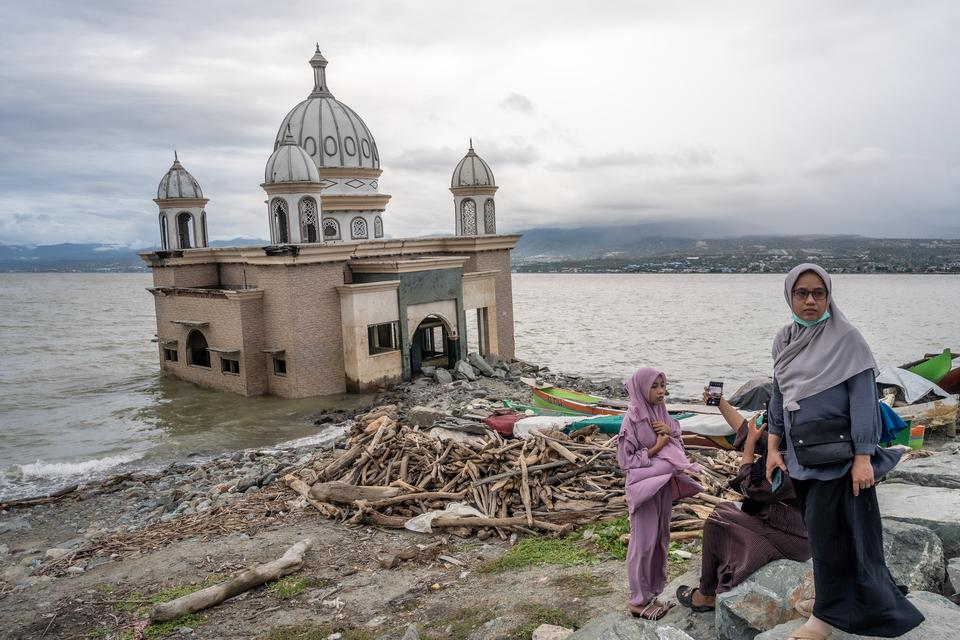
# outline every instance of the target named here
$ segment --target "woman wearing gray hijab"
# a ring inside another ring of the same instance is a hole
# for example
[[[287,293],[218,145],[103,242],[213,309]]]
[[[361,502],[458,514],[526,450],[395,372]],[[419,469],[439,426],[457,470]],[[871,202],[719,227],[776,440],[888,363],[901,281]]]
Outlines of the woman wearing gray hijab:
[[[786,276],[784,295],[793,313],[792,322],[779,331],[773,343],[774,389],[769,408],[769,436],[766,474],[769,481],[778,473],[789,474],[799,497],[812,548],[816,593],[812,616],[789,636],[796,640],[825,640],[835,628],[851,634],[897,638],[925,620],[896,585],[884,562],[880,513],[874,483],[898,463],[902,451],[880,448],[881,421],[875,380],[876,366],[871,350],[861,334],[845,317],[835,302],[831,279],[824,269],[814,264],[800,264]],[[786,439],[786,461],[777,448],[782,439]]]

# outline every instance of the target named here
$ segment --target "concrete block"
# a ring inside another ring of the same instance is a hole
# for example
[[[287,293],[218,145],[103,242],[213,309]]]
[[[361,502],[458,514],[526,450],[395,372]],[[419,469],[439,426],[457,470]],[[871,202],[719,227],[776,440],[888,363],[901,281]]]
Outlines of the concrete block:
[[[938,536],[927,527],[888,519],[883,519],[884,552],[886,563],[896,583],[908,586],[911,591],[923,591],[940,592],[944,582],[944,561],[943,546]]]
[[[926,620],[920,625],[906,634],[898,637],[902,640],[954,640],[960,623],[960,608],[944,597],[933,593],[919,591],[910,594],[906,597],[924,614]],[[786,640],[801,621],[797,620],[780,625],[756,636],[755,640]],[[835,629],[831,636],[831,640],[867,640],[866,636],[853,635]]]
[[[884,482],[877,487],[877,494],[882,515],[886,519],[922,525],[932,530],[940,538],[946,558],[960,556],[960,491],[938,487],[931,487],[900,483]]]

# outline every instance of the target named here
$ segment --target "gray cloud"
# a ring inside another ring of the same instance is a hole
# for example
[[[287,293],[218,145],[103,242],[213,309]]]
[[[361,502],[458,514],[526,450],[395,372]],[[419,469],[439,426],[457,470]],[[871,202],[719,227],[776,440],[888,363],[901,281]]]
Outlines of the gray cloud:
[[[534,107],[532,101],[527,97],[521,94],[515,92],[508,95],[500,104],[500,107],[508,111],[514,111],[526,114],[532,114],[534,111]]]
[[[393,196],[385,219],[391,236],[452,231],[449,177],[472,135],[476,149],[497,175],[499,219],[504,228],[610,222],[638,216],[699,217],[727,225],[734,217],[776,231],[793,231],[799,219],[812,221],[825,232],[881,231],[887,235],[960,235],[956,222],[960,127],[954,115],[960,105],[960,60],[953,54],[960,7],[949,0],[920,0],[909,7],[890,2],[862,5],[808,2],[695,5],[614,0],[601,9],[568,0],[554,2],[550,10],[502,1],[452,8],[436,0],[420,3],[323,1],[266,4],[249,0],[148,4],[106,0],[87,2],[50,1],[0,5],[5,55],[0,82],[0,241],[152,242],[156,234],[155,188],[175,149],[208,194],[211,238],[265,236],[266,220],[259,183],[280,120],[311,88],[308,58],[317,39],[329,60],[328,78],[335,95],[360,113],[377,138],[384,170],[380,188]]]

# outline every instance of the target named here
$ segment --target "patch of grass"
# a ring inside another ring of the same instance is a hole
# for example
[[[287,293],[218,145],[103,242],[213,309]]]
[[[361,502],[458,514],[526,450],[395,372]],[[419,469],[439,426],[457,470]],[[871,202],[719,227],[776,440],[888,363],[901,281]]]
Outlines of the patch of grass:
[[[546,538],[532,537],[523,539],[499,558],[483,563],[478,569],[478,573],[493,574],[526,567],[544,565],[573,566],[586,564],[592,561],[593,557],[582,545],[577,536],[568,536],[563,538]]]
[[[267,592],[279,600],[285,600],[293,597],[303,592],[309,586],[310,580],[308,577],[297,577],[290,575],[270,583],[267,587]]]
[[[575,629],[580,627],[583,623],[583,618],[581,614],[576,614],[553,607],[549,607],[536,603],[524,603],[516,606],[515,610],[519,612],[525,621],[507,637],[511,640],[530,640],[535,629],[543,624],[548,624]]]
[[[109,594],[115,591],[116,587],[113,585],[106,583],[98,583],[94,585],[94,590],[98,592],[98,593]]]
[[[592,543],[611,554],[615,558],[622,560],[626,560],[627,550],[627,542],[621,541],[621,537],[625,534],[629,534],[630,528],[628,517],[622,517],[604,524],[600,525],[593,529],[594,535],[589,539]]]
[[[608,580],[598,575],[587,573],[574,573],[561,575],[552,579],[551,584],[559,588],[572,596],[584,598],[608,594],[614,592]]]
[[[432,620],[422,631],[421,636],[425,640],[466,640],[472,631],[486,622],[496,617],[496,612],[488,607],[469,607],[453,611],[446,615]],[[450,632],[445,631],[450,627]]]
[[[317,625],[305,624],[278,628],[273,631],[265,640],[324,640],[330,635],[336,632],[342,633],[343,640],[373,640],[378,636],[367,630],[350,628],[334,630],[330,625]]]
[[[175,633],[178,628],[184,626],[194,628],[200,624],[202,620],[198,615],[192,614],[188,614],[166,622],[152,624],[144,629],[144,636],[146,640],[155,640],[169,636]]]
[[[86,636],[87,640],[103,640],[113,634],[113,630],[108,627],[102,626],[96,626],[87,631]]]

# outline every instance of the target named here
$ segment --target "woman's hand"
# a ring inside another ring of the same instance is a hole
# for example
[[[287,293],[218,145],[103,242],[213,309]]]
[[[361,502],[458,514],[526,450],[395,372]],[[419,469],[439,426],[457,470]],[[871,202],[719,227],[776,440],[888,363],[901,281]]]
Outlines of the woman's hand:
[[[669,427],[662,421],[656,420],[651,423],[652,428],[656,435],[660,436],[665,435],[669,437],[671,435],[671,431]]]
[[[658,434],[657,436],[656,443],[652,447],[648,449],[648,456],[652,456],[658,454],[661,449],[669,442],[670,436],[668,435]]]
[[[874,474],[869,454],[859,454],[854,456],[854,460],[851,474],[853,495],[858,496],[861,490],[873,487],[875,483]]]
[[[756,423],[758,418],[761,414],[757,412],[747,423],[747,429],[746,440],[755,444],[758,442],[763,432],[766,427],[766,423],[758,427]]]
[[[768,451],[766,457],[766,478],[772,485],[772,476],[774,468],[780,468],[786,476],[787,472],[787,468],[783,460],[782,455],[776,447],[771,447]]]

